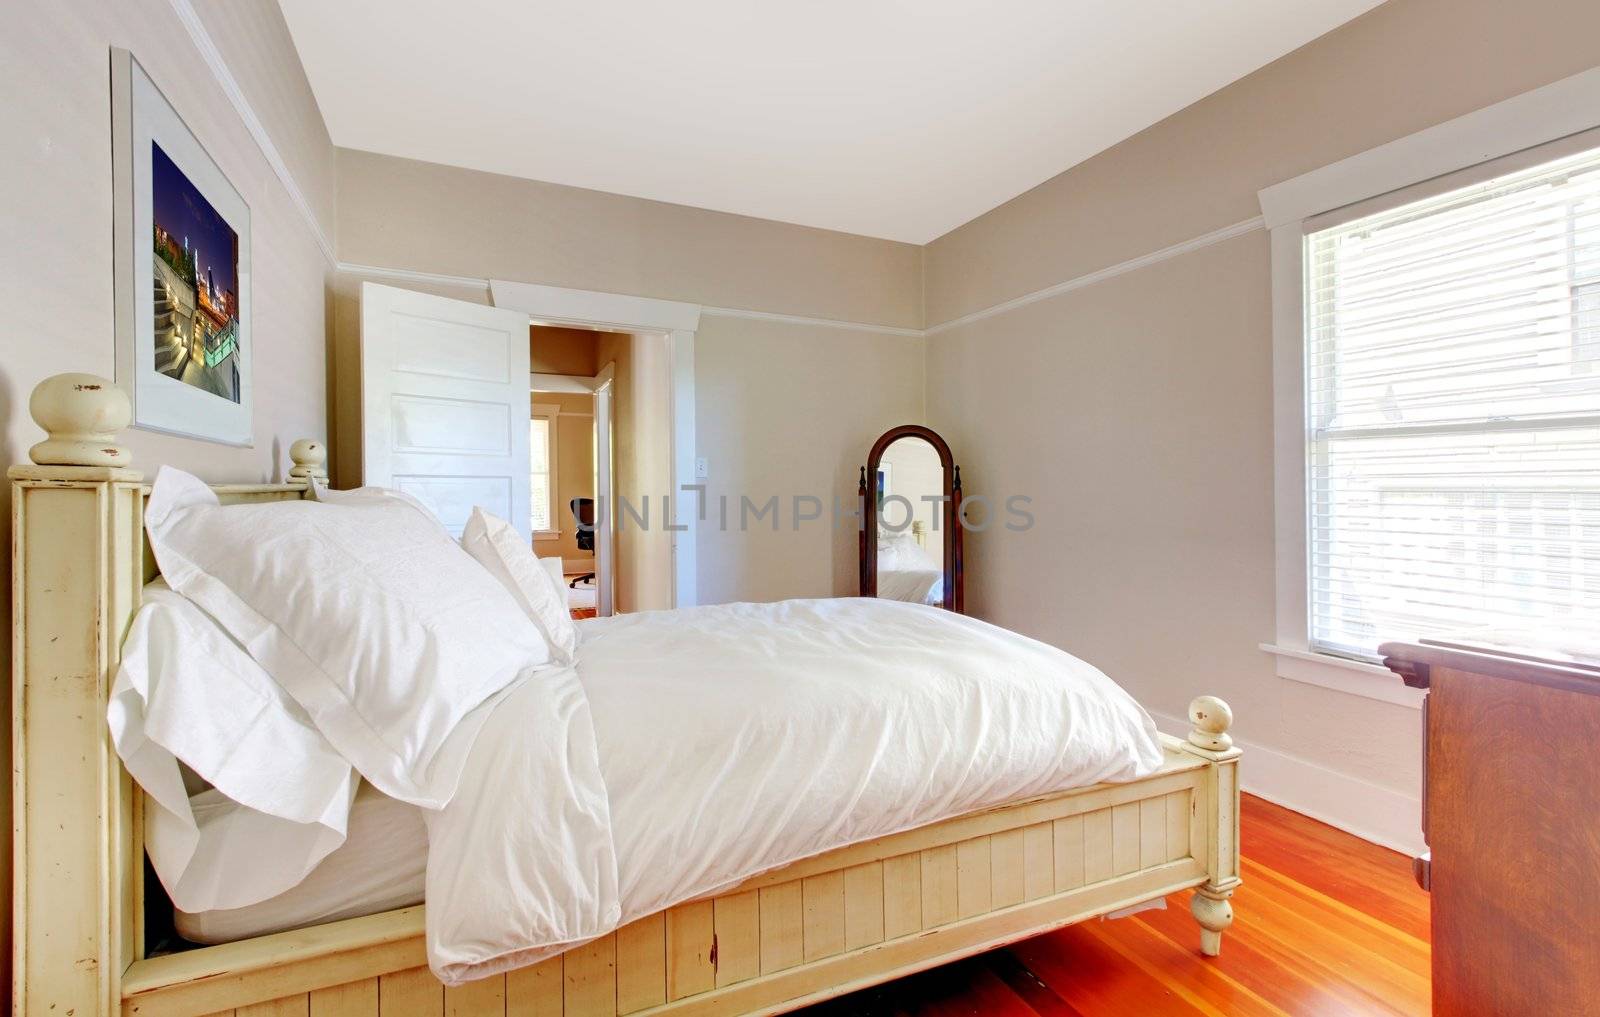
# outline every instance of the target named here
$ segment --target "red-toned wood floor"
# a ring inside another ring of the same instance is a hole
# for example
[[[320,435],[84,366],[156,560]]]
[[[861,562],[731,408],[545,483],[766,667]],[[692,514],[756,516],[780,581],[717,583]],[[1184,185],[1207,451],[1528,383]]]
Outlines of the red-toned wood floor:
[[[801,1011],[807,1017],[842,1017],[858,1015],[1136,1015],[1171,1014],[1240,1015],[1427,1014],[1430,1006],[1428,897],[1414,884],[1407,858],[1251,796],[1243,796],[1241,823],[1243,885],[1233,897],[1235,922],[1224,936],[1221,957],[1206,960],[1198,952],[1198,929],[1188,911],[1189,892],[1168,898],[1168,908],[1117,920],[1088,922]]]

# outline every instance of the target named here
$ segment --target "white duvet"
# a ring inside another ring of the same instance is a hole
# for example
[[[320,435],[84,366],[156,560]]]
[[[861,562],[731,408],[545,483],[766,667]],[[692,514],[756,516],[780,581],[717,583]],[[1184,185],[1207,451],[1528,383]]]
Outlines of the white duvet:
[[[951,612],[891,601],[849,599],[727,605],[623,616],[585,623],[575,669],[537,675],[498,703],[472,749],[457,795],[442,810],[427,812],[430,844],[426,896],[430,964],[441,979],[454,984],[527,963],[633,919],[810,855],[1032,794],[1147,775],[1162,761],[1154,723],[1132,698],[1096,669],[1056,648]]]

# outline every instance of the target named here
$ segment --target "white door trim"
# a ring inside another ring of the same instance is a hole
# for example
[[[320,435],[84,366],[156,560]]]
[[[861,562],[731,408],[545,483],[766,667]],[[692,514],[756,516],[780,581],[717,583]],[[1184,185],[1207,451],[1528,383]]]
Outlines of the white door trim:
[[[699,501],[689,489],[695,486],[696,430],[694,331],[674,330],[668,336],[671,377],[670,398],[673,432],[671,472],[676,489],[671,500],[671,525],[684,527],[672,532],[674,587],[674,607],[698,604],[695,533],[693,528]],[[668,517],[665,505],[662,517]],[[701,483],[700,498],[705,493]]]
[[[701,305],[660,299],[491,279],[489,285],[491,297],[496,306],[526,311],[539,323],[583,326],[619,331],[668,333],[678,331],[696,332],[701,312]]]
[[[612,433],[612,412],[611,401],[615,371],[613,364],[609,363],[595,377],[595,489],[596,500],[594,520],[595,532],[595,563],[597,598],[597,615],[608,618],[614,611],[613,523],[613,469],[611,461]]]
[[[526,312],[535,323],[584,327],[620,332],[657,334],[665,336],[670,356],[672,436],[671,474],[679,487],[673,498],[672,520],[685,527],[672,533],[675,608],[697,604],[696,513],[685,508],[696,503],[684,486],[695,484],[694,467],[696,457],[694,355],[695,337],[702,309],[698,304],[501,280],[489,280],[491,298],[496,306]]]
[[[578,394],[592,394],[596,388],[596,378],[583,376],[529,373],[529,390],[535,392]]]

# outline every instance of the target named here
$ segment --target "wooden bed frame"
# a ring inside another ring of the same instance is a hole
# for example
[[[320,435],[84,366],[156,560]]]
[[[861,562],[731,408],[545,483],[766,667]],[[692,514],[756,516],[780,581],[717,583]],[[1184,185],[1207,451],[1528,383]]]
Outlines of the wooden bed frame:
[[[127,398],[102,378],[63,374],[38,386],[29,407],[50,438],[30,450],[34,465],[13,467],[14,633],[14,1013],[28,1017],[170,1017],[237,1011],[239,1017],[516,1017],[569,1015],[773,1013],[788,1010],[1191,887],[1203,953],[1215,955],[1232,916],[1229,899],[1237,885],[1237,761],[1226,704],[1206,696],[1194,701],[1188,741],[1163,736],[1164,764],[1148,778],[1031,798],[819,855],[748,880],[729,892],[675,906],[538,964],[456,988],[444,988],[426,968],[422,906],[179,953],[145,956],[141,797],[112,749],[105,718],[120,643],[155,567],[143,541],[142,514],[147,488],[114,437],[128,423]],[[296,442],[290,483],[216,487],[227,503],[302,498],[326,456],[322,445]]]

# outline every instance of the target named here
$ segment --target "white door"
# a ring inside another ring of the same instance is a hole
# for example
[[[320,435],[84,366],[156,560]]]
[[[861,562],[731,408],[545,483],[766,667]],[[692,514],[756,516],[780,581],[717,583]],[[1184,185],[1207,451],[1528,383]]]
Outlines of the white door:
[[[410,493],[432,508],[453,535],[459,536],[475,505],[509,521],[530,540],[529,359],[529,320],[527,314],[364,282],[361,307],[364,484],[391,487]]]
[[[595,401],[595,477],[596,509],[595,514],[597,609],[598,616],[607,617],[614,613],[613,525],[612,442],[612,406],[614,367],[609,363],[596,378]]]

